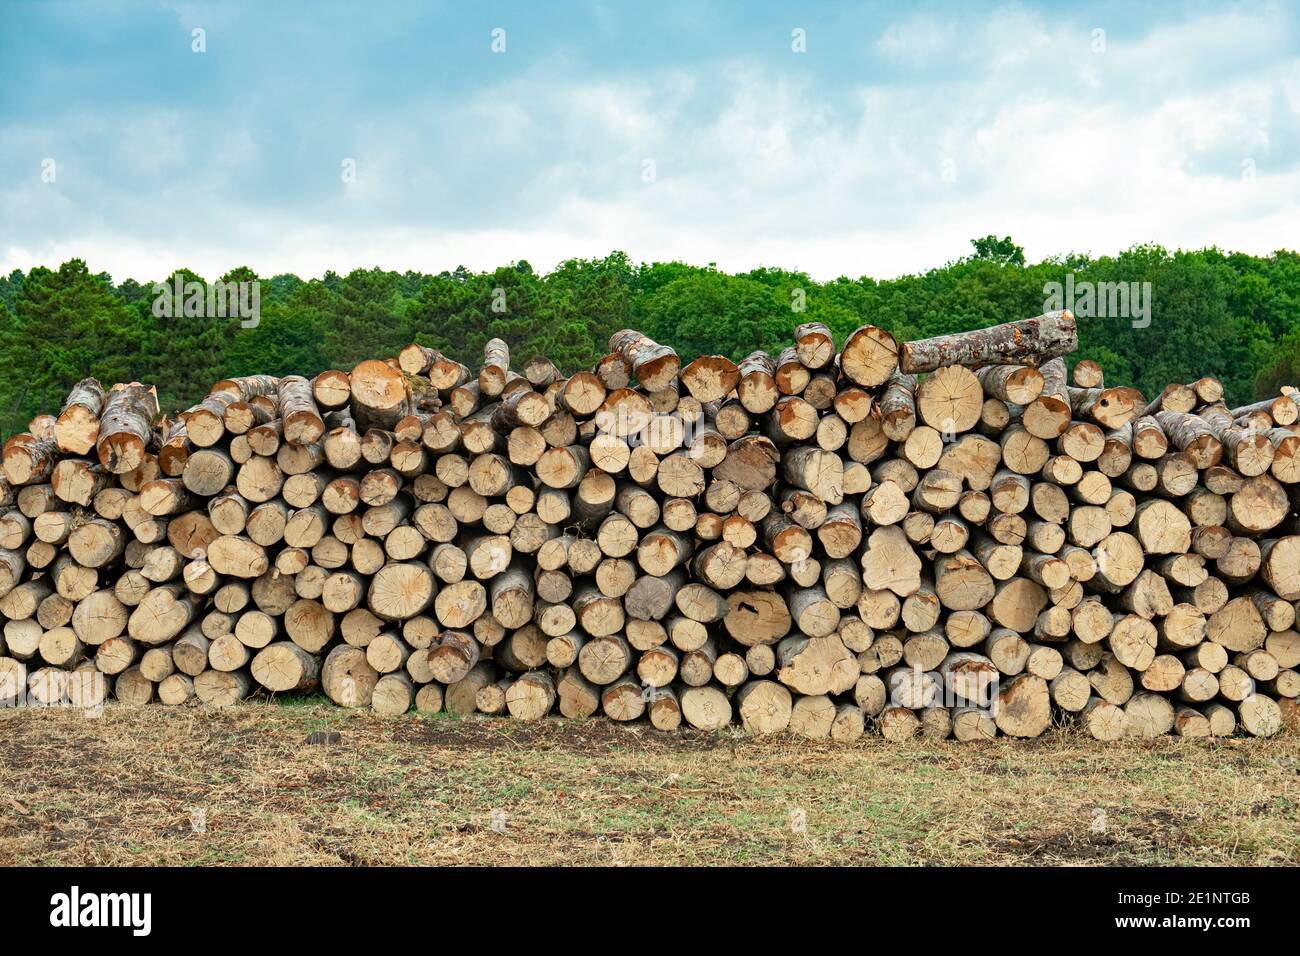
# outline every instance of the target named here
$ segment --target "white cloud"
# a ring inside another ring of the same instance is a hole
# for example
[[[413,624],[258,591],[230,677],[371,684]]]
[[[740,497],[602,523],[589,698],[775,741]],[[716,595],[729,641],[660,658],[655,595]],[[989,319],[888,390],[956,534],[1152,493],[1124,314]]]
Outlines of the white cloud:
[[[730,270],[782,264],[826,279],[840,274],[886,276],[925,269],[969,252],[968,239],[992,232],[1012,235],[1033,258],[1069,251],[1112,253],[1140,241],[1187,247],[1213,244],[1262,254],[1294,244],[1300,201],[1300,61],[1286,45],[1289,23],[1273,8],[1211,15],[1160,26],[1132,40],[1111,30],[1105,53],[1093,53],[1089,22],[1056,19],[1011,5],[985,17],[909,18],[885,27],[869,47],[893,72],[869,82],[743,60],[650,72],[633,79],[583,76],[559,60],[453,100],[435,97],[337,120],[338,129],[307,130],[294,152],[276,151],[279,125],[255,127],[231,116],[165,113],[136,118],[124,131],[101,121],[62,131],[62,146],[108,143],[118,176],[86,154],[53,191],[31,176],[0,192],[6,228],[0,270],[56,263],[75,254],[119,277],[155,278],[182,264],[212,277],[237,264],[307,275],[374,264],[399,269],[487,268],[521,257],[544,269],[564,258],[624,249],[635,258],[714,262]],[[279,196],[262,179],[291,162],[310,164],[288,183],[303,195]],[[358,183],[339,183],[339,160],[357,158]],[[155,197],[184,205],[182,218],[151,207]],[[27,129],[21,142],[44,149],[45,134]],[[642,160],[656,162],[656,182],[642,181]],[[1253,182],[1240,175],[1245,158],[1256,164]],[[134,195],[122,182],[147,184]]]

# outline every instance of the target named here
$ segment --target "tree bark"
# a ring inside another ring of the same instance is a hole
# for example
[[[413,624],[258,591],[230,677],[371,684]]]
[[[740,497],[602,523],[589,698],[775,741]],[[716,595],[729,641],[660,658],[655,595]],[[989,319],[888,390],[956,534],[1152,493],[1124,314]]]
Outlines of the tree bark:
[[[1078,349],[1078,337],[1074,316],[1067,310],[1046,313],[1036,318],[904,344],[900,356],[901,369],[907,373],[926,372],[949,366],[1012,365],[1040,366],[1048,360],[1072,353]]]

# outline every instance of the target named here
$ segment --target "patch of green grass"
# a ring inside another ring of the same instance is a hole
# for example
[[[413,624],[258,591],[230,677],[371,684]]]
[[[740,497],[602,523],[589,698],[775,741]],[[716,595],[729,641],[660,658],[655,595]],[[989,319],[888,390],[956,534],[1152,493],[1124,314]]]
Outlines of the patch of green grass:
[[[318,707],[322,704],[319,695],[310,694],[283,693],[275,695],[271,701],[275,706],[290,708]]]

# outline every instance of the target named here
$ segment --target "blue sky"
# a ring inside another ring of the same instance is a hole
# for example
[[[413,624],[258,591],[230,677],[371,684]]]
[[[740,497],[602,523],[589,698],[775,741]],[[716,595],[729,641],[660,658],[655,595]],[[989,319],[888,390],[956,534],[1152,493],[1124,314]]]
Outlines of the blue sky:
[[[184,265],[212,278],[234,265],[312,275],[364,266],[435,271],[461,264],[481,269],[524,257],[538,267],[621,248],[637,259],[680,259],[734,269],[783,264],[826,279],[840,274],[886,276],[926,269],[967,253],[972,236],[1010,233],[1033,259],[1068,251],[1114,252],[1138,242],[1263,252],[1300,246],[1300,11],[1295,4],[1158,3],[536,3],[47,3],[0,1],[0,271],[84,257],[94,269],[145,280]],[[202,30],[207,52],[193,51],[195,29]],[[492,51],[497,29],[504,31],[504,52]]]

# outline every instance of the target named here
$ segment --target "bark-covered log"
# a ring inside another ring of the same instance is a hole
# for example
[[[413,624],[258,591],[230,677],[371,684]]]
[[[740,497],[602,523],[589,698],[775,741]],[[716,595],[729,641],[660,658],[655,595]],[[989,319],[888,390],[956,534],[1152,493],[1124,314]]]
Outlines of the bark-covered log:
[[[151,387],[136,383],[113,386],[104,403],[96,441],[97,454],[101,464],[114,474],[122,475],[139,467],[153,438],[152,424],[159,411],[156,391]]]
[[[85,455],[96,446],[100,425],[100,418],[105,398],[105,390],[96,378],[86,378],[77,383],[69,393],[54,426],[54,437],[61,452],[76,455]]]
[[[905,373],[925,372],[952,365],[978,366],[983,365],[1040,365],[1049,360],[1072,353],[1078,349],[1077,327],[1073,315],[1067,310],[1046,313],[1036,318],[903,344],[900,354],[900,366]]]
[[[390,428],[412,410],[410,389],[399,368],[382,361],[367,360],[358,364],[349,374],[349,386],[353,419],[360,430],[371,428]]]
[[[740,362],[737,368],[738,378],[736,387],[738,397],[745,409],[754,414],[761,414],[770,410],[775,404],[779,396],[775,378],[775,367],[770,357],[764,352],[756,351]]]
[[[314,399],[311,383],[303,377],[290,375],[279,381],[279,417],[283,424],[284,440],[293,445],[313,445],[324,436],[325,426]]]
[[[642,387],[651,392],[667,387],[677,375],[680,368],[680,362],[673,348],[656,343],[641,333],[633,330],[625,329],[615,333],[611,338],[609,345],[611,351],[620,354],[629,365]]]

